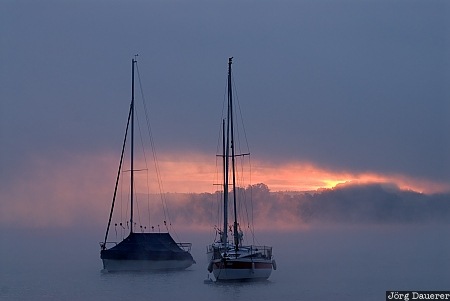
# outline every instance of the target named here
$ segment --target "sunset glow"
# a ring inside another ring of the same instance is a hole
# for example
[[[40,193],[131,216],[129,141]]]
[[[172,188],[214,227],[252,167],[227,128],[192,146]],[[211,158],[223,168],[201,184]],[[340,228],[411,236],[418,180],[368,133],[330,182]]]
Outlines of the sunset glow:
[[[63,226],[81,222],[77,219],[82,215],[90,223],[99,223],[103,226],[108,214],[111,203],[118,164],[114,155],[87,156],[68,156],[59,161],[37,159],[28,166],[28,170],[12,182],[8,190],[1,193],[2,205],[1,220],[6,223],[14,223],[18,222],[35,227],[43,227],[53,224]],[[374,173],[356,173],[345,171],[336,171],[320,168],[311,163],[270,164],[266,162],[252,161],[252,174],[239,184],[240,187],[260,183],[266,184],[271,191],[313,191],[331,188],[348,183],[381,183],[402,189],[425,193],[448,192],[450,187],[444,183],[438,183],[400,175],[385,175]],[[137,172],[135,178],[136,192],[141,194],[178,193],[212,193],[223,188],[219,184],[223,182],[217,170],[221,171],[221,165],[216,166],[214,156],[195,154],[177,155],[165,154],[159,158],[159,169],[162,182],[159,184],[153,171],[153,164],[148,164],[149,176],[144,172]],[[119,190],[124,199],[129,198],[129,185],[127,171],[122,174],[124,181]],[[135,169],[146,169],[143,161],[137,160]]]
[[[370,172],[362,173],[343,171],[328,170],[318,167],[311,163],[299,162],[278,165],[265,162],[253,161],[251,167],[252,175],[246,175],[247,182],[242,185],[247,185],[259,183],[265,183],[273,191],[308,191],[326,188],[332,188],[339,184],[350,183],[382,183],[396,185],[401,189],[410,190],[426,193],[432,193],[448,191],[450,187],[444,183],[438,183],[405,176],[392,174],[384,175]],[[211,192],[220,189],[215,184],[222,183],[218,180],[221,176],[216,174],[216,169],[220,170],[221,166],[216,167],[214,157],[197,154],[184,157],[167,155],[161,158],[159,164],[166,193],[167,192]]]

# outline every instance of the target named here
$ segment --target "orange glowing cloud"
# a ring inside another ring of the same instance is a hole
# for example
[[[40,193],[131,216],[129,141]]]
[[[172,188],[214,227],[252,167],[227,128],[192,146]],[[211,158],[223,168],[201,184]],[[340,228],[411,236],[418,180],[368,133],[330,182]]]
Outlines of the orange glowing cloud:
[[[340,184],[349,183],[358,183],[362,184],[373,183],[383,183],[396,185],[401,189],[427,193],[432,193],[448,191],[450,187],[447,183],[440,183],[406,176],[397,174],[383,174],[372,172],[356,173],[356,172],[328,170],[315,166],[310,163],[303,163],[297,162],[278,166],[272,165],[253,168],[254,174],[253,179],[257,182],[262,182],[267,184],[272,190],[279,191],[284,191],[289,190],[296,191],[315,190],[323,188],[332,188]]]
[[[442,183],[396,174],[385,174],[370,172],[358,173],[354,172],[329,170],[318,167],[311,163],[299,162],[280,164],[256,161],[246,167],[252,172],[243,172],[238,168],[238,181],[245,177],[244,186],[257,183],[264,183],[269,186],[272,191],[310,191],[325,188],[332,188],[337,185],[351,182],[363,184],[370,183],[384,183],[397,185],[400,189],[411,190],[426,193],[449,191],[450,187],[447,183]],[[222,189],[213,185],[222,183],[221,168],[221,162],[215,163],[213,157],[199,154],[188,154],[184,156],[166,154],[160,158],[159,165],[166,192],[190,192],[194,193],[209,192]],[[143,181],[140,186],[145,186]]]
[[[33,227],[68,226],[75,224],[96,223],[103,227],[107,220],[111,203],[118,164],[117,155],[101,154],[99,155],[67,155],[58,160],[54,158],[39,158],[27,165],[27,171],[14,178],[0,189],[1,206],[0,219],[4,224],[20,224]],[[247,181],[241,183],[240,187],[258,183],[265,183],[273,191],[308,191],[334,187],[344,183],[384,183],[397,185],[400,189],[408,189],[425,193],[448,192],[450,188],[448,184],[400,175],[369,173],[358,173],[346,171],[337,171],[320,168],[311,163],[297,162],[286,164],[273,164],[266,162],[253,161],[251,168],[252,175],[242,173],[239,168],[238,181],[245,177]],[[142,194],[158,194],[161,187],[162,193],[193,193],[212,192],[223,189],[215,184],[223,183],[220,173],[222,168],[220,160],[216,164],[214,156],[190,153],[181,155],[167,153],[159,157],[159,171],[162,181],[158,183],[153,167],[153,163],[148,162],[146,166],[143,160],[136,160],[135,169],[149,169],[149,176],[144,172],[136,172],[136,192]],[[124,199],[129,199],[129,181],[125,179],[120,189]],[[124,166],[123,178],[128,178],[128,167]]]

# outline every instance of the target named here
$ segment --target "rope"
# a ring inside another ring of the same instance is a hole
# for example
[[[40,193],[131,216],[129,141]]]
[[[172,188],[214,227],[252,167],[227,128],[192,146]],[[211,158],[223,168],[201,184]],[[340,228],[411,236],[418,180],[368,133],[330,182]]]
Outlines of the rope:
[[[227,105],[227,84],[228,80],[226,76],[225,81],[223,96],[222,108],[220,122],[218,128],[219,133],[217,136],[216,155],[215,166],[216,170],[213,185],[221,185],[218,183],[222,183],[222,189],[214,189],[215,200],[218,205],[217,208],[217,225],[218,225],[222,225],[223,221],[222,217],[223,213],[222,208],[223,208],[222,203],[224,191],[223,192],[224,187],[223,178],[218,175],[222,175],[223,169],[223,161],[221,156],[223,156],[221,147],[222,145],[222,121],[225,117],[225,109]],[[213,210],[212,208],[214,204],[214,196],[211,199],[211,224],[214,224]],[[217,233],[217,229],[220,229],[220,226],[216,229],[216,226],[213,230],[215,236]],[[215,192],[220,191],[220,194]]]
[[[252,237],[253,244],[255,242],[254,223],[254,211],[252,193],[252,183],[251,176],[252,172],[251,167],[251,157],[249,154],[248,158],[249,172],[249,183],[247,187],[250,189],[250,215],[248,210],[247,201],[247,195],[244,183],[245,183],[244,163],[245,159],[241,157],[240,166],[240,172],[238,178],[241,184],[240,186],[243,187],[240,200],[239,207],[240,208],[244,207],[249,230],[250,230]],[[240,116],[238,125],[242,125],[235,127],[238,139],[236,144],[238,148],[240,153],[250,153],[250,149],[247,136],[245,125],[239,98],[234,80],[234,76],[232,79],[233,83],[233,91],[235,95],[234,97],[236,105],[235,108],[236,115]],[[247,151],[242,151],[241,138],[241,126],[245,141],[244,149]]]
[[[169,232],[169,228],[172,229],[178,241],[179,240],[178,235],[172,225],[168,207],[167,202],[165,198],[165,193],[158,161],[158,159],[155,144],[151,127],[150,123],[150,119],[143,90],[139,69],[138,65],[136,65],[139,86],[145,115],[150,144],[152,151],[153,160],[154,164],[155,172],[157,179],[158,186],[160,198],[163,210],[164,217],[164,221],[163,221],[167,231]]]

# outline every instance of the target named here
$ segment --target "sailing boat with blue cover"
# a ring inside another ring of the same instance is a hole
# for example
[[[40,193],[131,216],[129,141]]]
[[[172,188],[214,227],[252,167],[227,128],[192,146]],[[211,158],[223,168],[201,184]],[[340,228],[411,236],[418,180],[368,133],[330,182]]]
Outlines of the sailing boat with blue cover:
[[[104,240],[100,243],[101,247],[101,251],[100,256],[102,260],[104,269],[109,272],[122,271],[175,270],[182,270],[188,268],[195,262],[190,252],[191,243],[176,243],[169,232],[164,233],[158,232],[147,233],[135,231],[134,213],[133,190],[135,185],[134,180],[134,174],[135,170],[133,165],[134,141],[134,117],[135,113],[134,94],[134,80],[136,59],[132,59],[132,94],[126,129],[115,186],[113,199],[107,228]],[[128,236],[118,243],[112,243],[113,247],[107,248],[111,243],[107,241],[112,219],[119,181],[123,166],[124,153],[128,134],[130,126],[130,147],[131,151],[130,160],[130,218],[127,224],[129,227],[129,232]]]

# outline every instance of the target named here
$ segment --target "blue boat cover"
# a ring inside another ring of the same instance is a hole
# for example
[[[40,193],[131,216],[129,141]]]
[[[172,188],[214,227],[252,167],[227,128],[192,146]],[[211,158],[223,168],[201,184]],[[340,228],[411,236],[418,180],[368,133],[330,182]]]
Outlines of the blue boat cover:
[[[190,253],[180,248],[176,242],[173,239],[169,233],[131,233],[128,237],[114,247],[107,249],[101,251],[101,258],[104,259],[127,260],[182,260],[193,259]]]

